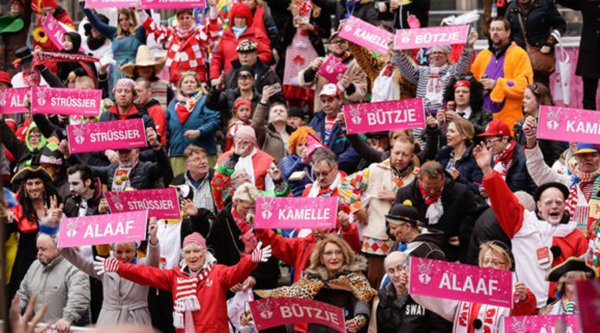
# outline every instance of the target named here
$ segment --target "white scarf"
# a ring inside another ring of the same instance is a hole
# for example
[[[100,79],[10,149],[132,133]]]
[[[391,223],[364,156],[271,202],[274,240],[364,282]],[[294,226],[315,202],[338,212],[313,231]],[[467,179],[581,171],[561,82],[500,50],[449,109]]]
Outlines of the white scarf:
[[[321,189],[317,182],[315,182],[311,188],[309,192],[308,197],[316,198],[319,193]],[[329,187],[329,188],[332,192],[336,190],[338,186],[341,179],[341,174],[338,172],[335,179]]]
[[[255,147],[251,153],[249,155],[245,156],[240,156],[239,160],[235,166],[235,171],[241,170],[245,170],[248,174],[251,180],[253,186],[254,184],[255,186],[255,176],[253,164],[253,159],[252,161],[253,156],[257,154],[257,148]]]
[[[428,206],[426,213],[426,217],[429,221],[429,225],[434,225],[438,223],[440,218],[442,217],[444,213],[444,209],[442,203],[442,197],[440,196],[436,201]]]

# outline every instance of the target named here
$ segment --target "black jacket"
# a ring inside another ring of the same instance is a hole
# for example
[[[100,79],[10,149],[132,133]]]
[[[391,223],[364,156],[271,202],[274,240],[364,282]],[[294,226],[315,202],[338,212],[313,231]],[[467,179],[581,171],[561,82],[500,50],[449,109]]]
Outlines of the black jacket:
[[[513,161],[508,169],[505,181],[512,192],[524,191],[533,195],[533,194],[537,188],[536,184],[530,176],[526,166],[526,157],[522,146],[517,143],[514,148]],[[562,153],[564,149],[559,152]]]
[[[476,110],[472,109],[472,111],[468,119],[474,127],[475,131],[475,135],[481,134],[485,132],[487,126],[493,119],[493,115],[491,111],[486,109],[481,108]]]
[[[498,240],[503,242],[511,248],[511,240],[504,232],[497,219],[494,210],[490,207],[480,215],[480,216],[476,221],[471,235],[471,239],[466,257],[466,263],[472,265],[479,266],[479,257],[480,245],[486,242],[494,240]]]
[[[258,57],[257,56],[257,61],[254,67],[256,78],[254,82],[254,86],[257,92],[261,94],[264,87],[278,83],[283,84],[275,72]],[[237,88],[237,74],[241,65],[238,58],[231,62],[233,68],[226,74],[224,83],[225,85],[225,90]],[[275,94],[272,98],[278,98],[285,102],[283,92]],[[218,110],[217,108],[212,110]]]
[[[447,259],[442,249],[445,239],[444,233],[442,231],[434,229],[428,229],[422,232],[410,243],[408,245],[407,253],[412,257],[431,259],[445,261]]]
[[[559,159],[561,155],[568,147],[565,142],[561,141],[548,140],[538,139],[537,142],[544,157],[544,161],[548,166],[552,167],[554,163]],[[514,140],[523,147],[526,143],[527,139],[522,128],[525,118],[520,118],[515,124],[513,128],[514,134]]]
[[[448,333],[452,332],[452,323],[444,319],[435,313],[428,310],[414,301],[409,294],[397,294],[397,293],[391,281],[379,290],[379,303],[377,307],[377,332],[396,333],[429,332],[432,333]]]
[[[102,184],[97,177],[94,182],[95,187],[94,192],[91,198],[87,202],[87,208],[85,216],[99,215],[98,208],[99,204],[101,200],[104,196],[101,188]],[[81,197],[75,197],[69,196],[65,201],[63,212],[69,218],[78,216],[81,203]]]
[[[457,180],[460,183],[466,185],[477,195],[479,195],[479,187],[474,183],[482,184],[483,173],[477,164],[473,154],[474,145],[470,145],[460,159],[455,162],[454,167],[458,170],[460,174]],[[445,169],[452,158],[451,154],[453,150],[453,147],[446,146],[438,151],[435,160],[439,162]]]
[[[221,117],[221,127],[226,131],[228,127],[228,122],[232,117],[235,100],[241,96],[240,91],[236,83],[236,87],[232,89],[219,90],[215,87],[211,87],[206,98],[205,104],[208,108],[219,112]],[[261,93],[254,87],[252,102],[251,100],[254,110],[262,97]]]
[[[553,1],[547,0],[535,0],[527,12],[523,9],[517,1],[513,1],[508,7],[505,17],[511,24],[511,36],[513,41],[523,48],[526,47],[519,19],[519,12],[521,15],[523,23],[526,30],[527,42],[536,48],[540,48],[546,45],[551,46],[547,44],[548,40],[552,31],[557,29],[563,32],[566,31],[566,22],[557,9]]]

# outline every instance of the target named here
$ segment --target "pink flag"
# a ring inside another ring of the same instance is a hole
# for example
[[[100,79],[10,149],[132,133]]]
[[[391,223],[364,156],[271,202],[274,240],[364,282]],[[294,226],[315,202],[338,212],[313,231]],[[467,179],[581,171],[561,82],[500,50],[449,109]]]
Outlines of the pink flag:
[[[77,115],[88,116],[99,116],[101,105],[102,90],[96,89],[69,89],[61,88],[37,87],[32,87],[32,113],[49,114]]]
[[[600,327],[600,280],[596,279],[594,280],[582,280],[576,281],[576,289],[578,302],[578,306],[582,329],[583,333],[596,333]]]
[[[64,36],[67,31],[56,18],[52,15],[46,15],[44,24],[42,28],[48,37],[52,42],[59,50],[63,50],[63,40]],[[80,52],[84,53],[85,51],[81,46],[79,49]]]
[[[341,61],[331,54],[327,58],[319,69],[317,73],[327,80],[331,83],[336,84],[341,79],[347,68]]]
[[[158,219],[181,219],[181,212],[178,199],[177,190],[173,188],[166,189],[141,190],[131,191],[106,192],[105,196],[108,202],[110,208],[113,213],[134,211],[141,210],[148,210],[149,217],[155,217]]]
[[[86,0],[86,8],[90,9],[95,8],[135,8],[136,0]]]
[[[510,316],[504,317],[505,323],[504,327],[506,333],[528,333],[532,332],[539,333],[579,333],[580,331],[577,315],[542,315],[538,316]],[[595,326],[593,331],[594,333],[598,331],[598,326]]]
[[[72,154],[77,153],[94,151],[138,148],[147,146],[145,129],[143,119],[138,119],[122,120],[83,124],[77,125],[70,125],[67,127],[70,150]]]
[[[268,198],[258,197],[256,203],[256,212],[254,229],[297,229],[306,228],[331,229],[336,227],[338,202],[337,197],[317,198]]]
[[[419,295],[487,304],[512,308],[512,275],[511,271],[483,268],[476,266],[412,257],[410,263],[409,293]]]
[[[176,8],[180,9],[187,8],[204,8],[206,5],[204,0],[142,0],[142,7],[145,9],[167,9]]]
[[[270,298],[249,302],[250,309],[257,329],[262,330],[278,326],[282,326],[287,324],[308,323],[318,324],[330,327],[342,333],[346,333],[345,320],[343,309],[324,303],[307,299],[291,298]]]
[[[24,113],[29,112],[29,109],[23,106],[26,97],[30,96],[30,87],[24,87],[22,88],[16,88],[0,89],[0,114],[7,114]]]
[[[140,241],[146,239],[146,230],[148,215],[147,210],[122,213],[96,215],[81,217],[62,219],[60,224],[58,248],[82,246],[128,242]]]
[[[459,26],[446,26],[429,28],[411,29],[403,29],[397,30],[395,37],[395,49],[399,50],[410,49],[415,49],[440,45],[465,44],[468,38],[469,26],[467,25],[463,25]]]
[[[348,105],[344,105],[343,110],[348,134],[363,133],[378,131],[397,130],[415,128],[421,128],[426,126],[426,121],[424,105],[421,98],[414,99],[356,104]]]
[[[309,132],[307,135],[307,157],[306,162],[310,162],[312,158],[312,154],[318,149],[320,148],[324,148],[324,145],[316,138],[311,134]]]
[[[383,55],[387,54],[389,50],[387,44],[390,37],[393,37],[393,34],[385,30],[376,27],[351,15],[345,23],[338,36],[351,42]]]
[[[538,135],[539,139],[585,143],[589,143],[600,144],[600,124],[597,111],[572,109],[561,107],[542,106],[540,107]]]

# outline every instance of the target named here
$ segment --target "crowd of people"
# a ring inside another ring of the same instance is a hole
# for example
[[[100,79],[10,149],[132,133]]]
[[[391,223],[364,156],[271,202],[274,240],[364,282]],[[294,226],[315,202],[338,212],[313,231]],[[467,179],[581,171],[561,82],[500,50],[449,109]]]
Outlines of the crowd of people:
[[[579,313],[573,281],[600,277],[600,193],[600,144],[537,139],[541,106],[553,106],[549,70],[538,61],[552,54],[568,26],[552,0],[484,1],[481,36],[472,28],[464,45],[439,45],[417,50],[399,50],[390,38],[388,54],[381,55],[339,36],[350,15],[389,32],[428,27],[429,0],[375,2],[370,0],[207,1],[204,10],[181,8],[165,25],[138,1],[134,8],[87,8],[85,0],[78,0],[85,17],[77,30],[70,14],[54,0],[10,0],[10,13],[0,18],[0,90],[39,86],[102,90],[102,105],[98,117],[34,113],[2,114],[0,121],[0,173],[3,184],[0,208],[4,232],[6,288],[11,301],[12,332],[34,332],[28,321],[46,323],[62,333],[76,326],[153,328],[163,333],[258,332],[250,311],[233,311],[232,301],[242,294],[254,299],[293,297],[320,301],[342,308],[347,332],[504,332],[504,316]],[[170,220],[148,216],[148,238],[143,241],[58,249],[57,233],[62,219],[112,213],[105,192],[176,188],[183,218]],[[510,308],[410,294],[408,264],[413,256],[513,272],[515,305]],[[294,198],[338,198],[335,229],[254,229],[256,202],[259,197]],[[343,106],[410,99],[423,99],[426,127],[354,134],[347,133]],[[71,153],[67,125],[142,119],[148,146],[139,148]],[[600,2],[593,0],[556,0],[558,4],[583,12],[583,31],[576,72],[584,82],[583,106],[594,111],[600,70],[598,56]],[[264,332],[334,332],[333,328],[312,323],[271,327]],[[67,30],[58,46],[43,28],[51,16]],[[334,82],[321,71],[327,61],[346,68]],[[480,37],[489,39],[489,47],[477,52],[473,46]],[[156,48],[165,50],[165,58],[154,57]],[[21,105],[31,109],[30,96]]]

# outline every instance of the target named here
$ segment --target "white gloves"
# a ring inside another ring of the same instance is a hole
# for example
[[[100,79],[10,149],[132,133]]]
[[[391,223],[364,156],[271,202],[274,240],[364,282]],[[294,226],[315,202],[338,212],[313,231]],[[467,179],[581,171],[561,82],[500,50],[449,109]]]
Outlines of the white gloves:
[[[255,263],[264,262],[266,262],[271,256],[271,247],[270,245],[262,249],[261,248],[262,246],[262,242],[259,242],[257,246],[251,255],[251,261]]]
[[[119,268],[119,262],[120,261],[115,258],[110,258],[106,259],[99,256],[96,256],[96,262],[95,260],[93,264],[94,266],[94,270],[98,273],[96,274],[101,275],[107,272],[117,272]]]

